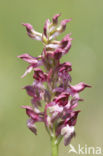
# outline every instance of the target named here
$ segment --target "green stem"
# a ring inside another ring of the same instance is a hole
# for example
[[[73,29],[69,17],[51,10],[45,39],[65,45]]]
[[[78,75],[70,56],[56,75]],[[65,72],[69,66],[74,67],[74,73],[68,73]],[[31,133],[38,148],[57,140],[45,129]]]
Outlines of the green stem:
[[[52,136],[51,138],[51,142],[52,152],[52,156],[58,156],[58,146],[57,141],[55,136]]]

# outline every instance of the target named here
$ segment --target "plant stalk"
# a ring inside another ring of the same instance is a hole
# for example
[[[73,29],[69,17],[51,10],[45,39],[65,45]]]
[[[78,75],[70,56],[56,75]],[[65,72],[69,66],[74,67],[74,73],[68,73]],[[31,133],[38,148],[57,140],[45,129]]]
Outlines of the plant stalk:
[[[58,156],[58,146],[57,141],[55,136],[54,136],[52,137],[51,138],[51,142],[52,154],[51,156]]]

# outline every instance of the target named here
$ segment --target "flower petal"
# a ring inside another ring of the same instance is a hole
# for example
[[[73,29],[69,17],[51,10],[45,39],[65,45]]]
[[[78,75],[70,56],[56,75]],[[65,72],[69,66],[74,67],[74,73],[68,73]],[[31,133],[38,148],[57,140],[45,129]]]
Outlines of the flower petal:
[[[56,28],[53,29],[49,38],[51,41],[54,37],[55,38],[63,32],[64,32],[66,28],[66,24],[72,20],[70,19],[66,19],[62,21],[61,20],[60,26]]]
[[[33,66],[31,65],[29,66],[28,66],[25,72],[21,77],[22,78],[23,78],[33,70]]]
[[[50,23],[50,21],[51,20],[47,19],[44,26],[44,35],[48,38],[49,29]]]
[[[78,92],[79,92],[83,90],[87,87],[90,88],[91,86],[85,83],[81,82],[80,83],[74,86],[71,86],[70,84],[71,92],[75,92],[73,93]]]
[[[61,73],[65,72],[63,71],[68,72],[72,70],[72,66],[70,62],[63,62],[65,63],[59,64],[59,66],[57,68],[58,72],[63,72]]]
[[[72,20],[73,19],[65,19],[62,21],[61,22],[59,29],[58,27],[59,31],[63,31],[62,32],[66,29],[66,24]]]
[[[38,81],[42,82],[47,80],[47,74],[43,72],[40,68],[36,68],[35,70],[34,68],[34,73],[33,78],[34,78]]]
[[[31,109],[33,108],[29,106],[22,106],[22,108],[26,109],[26,114],[36,122],[40,122],[43,121],[43,117],[41,113],[37,113],[33,111],[35,110]]]
[[[53,16],[52,20],[54,25],[57,25],[58,23],[58,17],[62,15],[61,14],[57,14]]]
[[[62,56],[62,50],[58,48],[59,49],[56,49],[53,53],[53,55],[54,59],[59,60]]]
[[[22,79],[24,77],[29,73],[36,67],[43,65],[43,63],[41,59],[40,61],[41,57],[42,56],[37,57],[33,57],[28,54],[21,54],[23,55],[19,55],[18,58],[20,58],[25,61],[29,63],[31,65],[29,66],[28,66],[26,71],[25,72],[22,76]]]
[[[67,53],[70,49],[71,48],[71,44],[72,38],[70,38],[70,35],[72,34],[67,34],[63,39],[61,42],[61,46],[63,55]]]
[[[25,85],[24,90],[25,88],[29,96],[35,97],[36,93],[36,89],[31,85],[27,85],[29,86],[26,86]]]
[[[56,103],[60,105],[60,106],[64,106],[68,103],[68,99],[70,94],[67,93],[67,92],[63,92],[57,97],[56,97],[55,101],[54,99],[55,103]]]
[[[42,34],[38,32],[36,32],[33,28],[31,24],[27,23],[23,23],[23,26],[25,26],[27,31],[28,36],[33,39],[41,41],[42,39]]]
[[[20,58],[25,61],[29,63],[30,64],[37,64],[38,62],[38,58],[30,56],[29,54],[25,53],[26,54],[19,55],[18,58]]]
[[[65,124],[71,126],[75,126],[79,112],[81,111],[79,110],[77,111],[71,112],[70,117],[65,120]]]

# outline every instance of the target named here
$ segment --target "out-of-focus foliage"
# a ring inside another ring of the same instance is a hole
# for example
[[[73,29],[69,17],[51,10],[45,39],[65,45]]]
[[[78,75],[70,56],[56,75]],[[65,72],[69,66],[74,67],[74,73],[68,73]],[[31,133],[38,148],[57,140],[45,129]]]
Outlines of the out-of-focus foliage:
[[[79,142],[82,146],[86,144],[89,146],[102,146],[103,144],[102,137],[103,139],[103,120],[102,122],[103,114],[103,104],[102,100],[103,88],[102,82],[103,78],[103,69],[102,71],[103,63],[102,41],[103,27],[103,0],[59,0],[55,1],[55,0],[50,1],[46,0],[31,0],[27,1],[21,0],[13,0],[5,1],[1,0],[0,3],[0,90],[1,88],[0,97],[0,155],[5,156],[42,156],[46,156],[50,155],[50,151],[49,138],[43,126],[44,125],[39,126],[39,134],[36,138],[27,128],[25,123],[27,118],[24,111],[19,107],[22,105],[30,104],[30,100],[26,94],[24,90],[21,89],[24,85],[29,84],[33,81],[32,80],[29,75],[23,79],[19,79],[25,70],[26,63],[22,61],[17,59],[16,56],[25,53],[29,53],[34,56],[39,55],[42,51],[42,45],[38,42],[29,38],[26,34],[25,28],[21,26],[21,22],[28,22],[35,26],[35,30],[42,31],[45,19],[50,18],[56,13],[62,13],[61,19],[66,18],[72,18],[72,22],[68,25],[66,31],[60,38],[62,38],[64,34],[72,32],[72,36],[74,40],[72,42],[72,47],[68,55],[64,56],[63,60],[72,62],[73,69],[72,76],[73,80],[73,84],[83,81],[93,86],[93,88],[84,91],[80,96],[85,99],[84,103],[80,103],[79,107],[82,111],[79,116],[78,122],[76,128],[77,135],[75,139],[73,139],[72,143],[76,148]],[[68,156],[69,147],[64,147],[63,142],[60,147],[60,156]]]

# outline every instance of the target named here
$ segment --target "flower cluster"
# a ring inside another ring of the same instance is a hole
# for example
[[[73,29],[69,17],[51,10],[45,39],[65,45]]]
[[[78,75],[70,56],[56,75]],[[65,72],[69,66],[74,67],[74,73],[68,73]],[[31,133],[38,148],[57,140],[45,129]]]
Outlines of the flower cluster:
[[[70,62],[66,62],[62,63],[60,61],[61,57],[67,53],[68,53],[71,47],[71,40],[72,42],[71,34],[67,34],[61,41],[56,40],[56,37],[66,30],[66,24],[72,20],[70,19],[65,19],[60,22],[59,24],[58,19],[59,15],[61,14],[57,14],[52,18],[52,22],[51,23],[49,19],[47,19],[44,26],[43,33],[40,33],[34,30],[34,29],[31,25],[27,23],[23,23],[26,29],[28,36],[33,39],[38,40],[42,42],[44,46],[42,53],[42,54],[37,57],[33,57],[28,54],[23,54],[19,56],[18,57],[27,62],[29,65],[27,69],[22,77],[26,76],[26,75],[32,71],[34,72],[33,74],[33,78],[34,80],[32,85],[25,86],[24,88],[27,92],[28,95],[31,96],[31,100],[32,106],[22,106],[26,111],[27,115],[29,116],[29,120],[27,121],[27,125],[31,131],[35,134],[37,134],[37,131],[35,123],[38,122],[43,122],[50,136],[52,137],[55,135],[57,143],[64,137],[64,144],[67,145],[69,144],[73,136],[75,136],[75,130],[74,126],[75,126],[77,120],[78,114],[80,111],[74,109],[78,106],[78,102],[83,100],[79,97],[79,92],[90,86],[82,82],[73,86],[70,84],[71,80],[70,72],[72,71],[72,66]],[[44,66],[41,70],[40,66]]]

